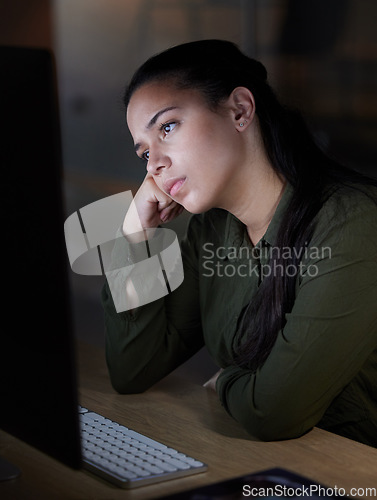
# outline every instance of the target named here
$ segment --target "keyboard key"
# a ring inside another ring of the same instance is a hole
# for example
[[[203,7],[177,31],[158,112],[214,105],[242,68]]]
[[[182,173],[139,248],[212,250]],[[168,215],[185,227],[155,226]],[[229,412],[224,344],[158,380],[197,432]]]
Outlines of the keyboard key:
[[[169,463],[162,461],[161,461],[157,464],[156,465],[164,471],[169,472],[177,471],[179,469],[173,465]]]
[[[185,469],[189,469],[190,467],[190,465],[186,463],[176,459],[170,458],[171,459],[166,459],[165,462],[170,464],[174,466],[178,469],[184,470]]]

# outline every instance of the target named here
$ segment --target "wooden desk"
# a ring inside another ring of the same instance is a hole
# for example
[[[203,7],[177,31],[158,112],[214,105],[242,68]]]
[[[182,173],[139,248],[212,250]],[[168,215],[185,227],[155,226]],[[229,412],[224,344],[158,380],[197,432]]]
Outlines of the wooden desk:
[[[164,443],[196,457],[209,465],[208,471],[194,476],[129,490],[119,489],[85,471],[72,470],[7,434],[0,431],[0,455],[23,469],[21,477],[13,481],[0,483],[0,496],[1,500],[36,499],[141,499],[145,500],[161,497],[176,492],[273,467],[284,467],[331,487],[345,488],[348,492],[351,488],[377,488],[377,450],[316,428],[306,435],[294,440],[268,443],[253,440],[226,414],[214,392],[189,382],[176,371],[143,395],[116,395],[110,384],[102,350],[86,344],[80,344],[78,351],[81,403],[87,407]]]

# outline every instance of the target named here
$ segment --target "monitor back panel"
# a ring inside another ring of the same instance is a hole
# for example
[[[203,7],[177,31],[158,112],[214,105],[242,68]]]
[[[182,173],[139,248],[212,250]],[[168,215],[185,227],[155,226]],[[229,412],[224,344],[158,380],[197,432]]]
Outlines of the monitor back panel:
[[[69,292],[68,267],[64,237],[64,211],[62,189],[62,164],[58,102],[54,58],[49,51],[42,49],[10,47],[0,47],[0,159],[2,183],[1,202],[1,256],[2,312],[0,342],[0,427],[73,467],[80,466],[80,452],[74,348],[73,325]]]

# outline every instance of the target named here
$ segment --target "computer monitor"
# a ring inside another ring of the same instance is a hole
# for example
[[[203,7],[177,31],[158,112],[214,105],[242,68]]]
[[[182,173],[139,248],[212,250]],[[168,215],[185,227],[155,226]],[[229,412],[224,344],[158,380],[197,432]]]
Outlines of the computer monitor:
[[[2,317],[0,358],[0,425],[2,429],[72,467],[79,468],[81,461],[74,348],[74,337],[68,278],[68,263],[64,235],[64,215],[62,180],[62,160],[55,64],[53,53],[46,49],[11,47],[0,47],[0,138],[0,159],[2,183],[1,202],[2,266]]]

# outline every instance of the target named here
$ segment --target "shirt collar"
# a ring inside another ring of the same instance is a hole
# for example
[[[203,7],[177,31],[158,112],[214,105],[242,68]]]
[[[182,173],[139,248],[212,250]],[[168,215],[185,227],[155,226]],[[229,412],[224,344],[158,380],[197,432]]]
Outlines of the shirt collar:
[[[265,234],[261,239],[256,246],[260,246],[262,243],[266,243],[271,246],[275,246],[276,242],[278,231],[285,213],[291,200],[293,193],[293,188],[288,182],[285,187],[281,198]],[[245,225],[231,213],[228,213],[225,229],[224,240],[224,248],[227,249],[226,253],[227,255],[232,252],[234,248],[240,248],[245,238]]]

